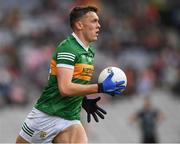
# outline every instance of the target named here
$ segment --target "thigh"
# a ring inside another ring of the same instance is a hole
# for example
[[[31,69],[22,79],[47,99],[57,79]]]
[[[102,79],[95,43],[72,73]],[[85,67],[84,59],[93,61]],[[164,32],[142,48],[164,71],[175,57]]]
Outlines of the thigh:
[[[16,139],[16,144],[21,143],[30,143],[27,141],[19,135],[18,136]]]
[[[53,142],[56,143],[87,143],[88,139],[87,141],[87,136],[85,131],[82,125],[83,124],[76,124],[72,125],[68,127],[62,131],[54,138]]]

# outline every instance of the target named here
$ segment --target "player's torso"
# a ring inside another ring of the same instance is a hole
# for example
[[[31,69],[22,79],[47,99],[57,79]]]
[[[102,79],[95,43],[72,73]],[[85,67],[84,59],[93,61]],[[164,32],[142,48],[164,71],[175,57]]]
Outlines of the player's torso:
[[[142,111],[141,120],[141,125],[144,133],[149,134],[155,133],[156,129],[156,117],[157,119],[156,115],[156,111],[150,110],[152,111]]]
[[[48,80],[48,84],[43,91],[42,95],[35,106],[37,108],[43,111],[52,115],[56,115],[67,119],[79,119],[82,100],[84,98],[81,96],[74,96],[62,97],[60,94],[57,83],[57,64],[65,63],[71,65],[72,65],[71,61],[73,60],[74,69],[72,81],[74,83],[84,84],[88,84],[91,79],[94,69],[93,65],[94,59],[94,53],[91,47],[88,51],[87,51],[80,46],[75,39],[71,36],[70,37],[60,44],[60,45],[53,54],[53,55],[50,66],[50,71]],[[66,52],[63,52],[59,53],[59,49],[62,49],[60,48],[66,49]]]

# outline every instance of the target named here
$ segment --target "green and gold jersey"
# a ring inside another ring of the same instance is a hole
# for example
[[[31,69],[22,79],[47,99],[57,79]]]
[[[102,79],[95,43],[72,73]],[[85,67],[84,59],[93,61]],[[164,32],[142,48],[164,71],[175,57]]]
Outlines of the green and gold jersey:
[[[57,67],[65,67],[74,69],[72,81],[73,83],[84,84],[88,84],[91,79],[94,69],[93,65],[94,57],[94,50],[90,45],[87,51],[78,40],[72,35],[66,39],[58,45],[58,46],[53,54],[50,66],[50,70],[48,82],[47,86],[43,90],[42,94],[35,105],[35,109],[36,108],[50,115],[57,116],[70,120],[80,119],[80,115],[81,107],[83,96],[79,95],[80,96],[64,96],[66,97],[61,96],[60,92],[58,88],[57,77]]]

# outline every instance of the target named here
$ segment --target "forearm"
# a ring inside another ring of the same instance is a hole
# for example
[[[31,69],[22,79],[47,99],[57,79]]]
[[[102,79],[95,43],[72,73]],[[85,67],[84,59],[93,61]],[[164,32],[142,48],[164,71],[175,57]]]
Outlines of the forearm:
[[[124,90],[125,86],[123,86],[124,82],[124,81],[115,82],[115,83],[111,80],[114,74],[114,73],[109,74],[109,75],[102,83],[96,84],[92,84],[86,85],[74,83],[72,81],[73,75],[73,71],[72,69],[64,68],[58,68],[57,71],[57,75],[58,87],[62,96],[80,96],[87,95],[99,92],[100,93],[107,93],[111,95],[120,94],[121,91]]]
[[[98,91],[98,84],[91,84],[85,85],[73,83],[71,83],[69,84],[67,86],[67,84],[63,86],[59,85],[59,89],[62,96],[78,96],[80,95],[85,96],[89,94],[97,93]]]

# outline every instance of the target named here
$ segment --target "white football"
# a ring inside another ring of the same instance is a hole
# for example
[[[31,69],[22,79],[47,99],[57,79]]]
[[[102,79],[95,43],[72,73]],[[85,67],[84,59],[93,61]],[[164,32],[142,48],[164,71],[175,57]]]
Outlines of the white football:
[[[98,83],[102,83],[108,76],[113,70],[114,76],[113,74],[112,81],[114,82],[118,82],[123,80],[124,82],[125,80],[124,86],[128,85],[127,84],[127,79],[126,75],[122,69],[115,67],[108,67],[103,70],[102,71],[99,76],[98,81]]]

